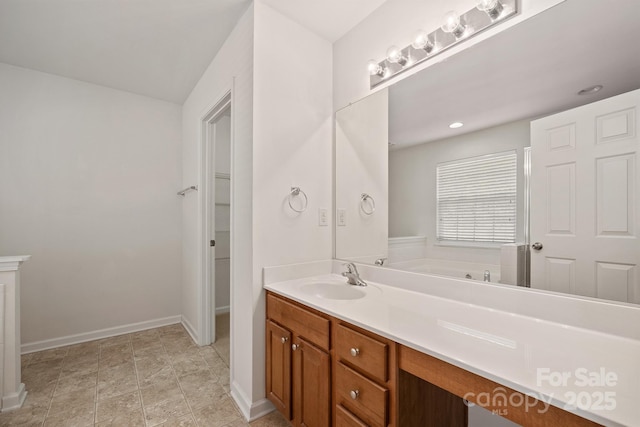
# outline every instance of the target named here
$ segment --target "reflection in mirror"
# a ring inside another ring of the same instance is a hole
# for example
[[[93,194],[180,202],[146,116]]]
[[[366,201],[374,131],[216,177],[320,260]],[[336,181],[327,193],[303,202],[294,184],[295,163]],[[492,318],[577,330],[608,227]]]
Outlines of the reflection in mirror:
[[[336,116],[336,258],[372,263],[385,259],[383,266],[422,273],[440,274],[569,293],[624,302],[640,303],[640,244],[636,234],[640,231],[640,175],[637,171],[640,115],[640,57],[633,43],[640,29],[640,1],[620,0],[613,11],[609,2],[569,0],[389,87],[339,111]],[[361,193],[373,194],[377,207],[373,216],[357,212]]]
[[[386,88],[340,111],[336,116],[336,181],[340,183],[336,188],[336,257],[368,263],[386,255],[388,238],[387,227],[388,219],[388,94]]]

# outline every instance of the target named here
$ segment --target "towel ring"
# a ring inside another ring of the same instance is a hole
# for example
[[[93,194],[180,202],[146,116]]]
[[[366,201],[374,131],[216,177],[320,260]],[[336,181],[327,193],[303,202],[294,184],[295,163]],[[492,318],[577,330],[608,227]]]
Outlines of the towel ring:
[[[372,215],[375,211],[376,207],[374,198],[368,194],[367,193],[363,193],[361,194],[360,203],[360,207],[363,212],[367,215]],[[371,201],[371,209],[369,210],[368,211],[365,207],[367,199]]]
[[[307,207],[308,203],[308,198],[305,192],[298,187],[291,187],[291,189],[290,193],[288,197],[288,203],[291,209],[297,213],[301,213],[305,211]],[[301,194],[303,195],[304,201],[303,205],[301,209],[297,209],[293,206],[292,202],[292,198],[300,195]]]

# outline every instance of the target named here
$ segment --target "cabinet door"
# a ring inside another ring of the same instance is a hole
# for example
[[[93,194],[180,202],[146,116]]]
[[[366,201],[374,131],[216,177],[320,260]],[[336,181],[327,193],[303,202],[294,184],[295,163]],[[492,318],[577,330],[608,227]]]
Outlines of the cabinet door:
[[[266,379],[267,397],[285,417],[289,420],[291,419],[291,332],[270,321],[267,321],[266,332]]]
[[[294,425],[309,427],[329,427],[331,418],[330,395],[330,355],[301,338],[296,338],[293,356],[294,373],[293,377],[294,391]]]

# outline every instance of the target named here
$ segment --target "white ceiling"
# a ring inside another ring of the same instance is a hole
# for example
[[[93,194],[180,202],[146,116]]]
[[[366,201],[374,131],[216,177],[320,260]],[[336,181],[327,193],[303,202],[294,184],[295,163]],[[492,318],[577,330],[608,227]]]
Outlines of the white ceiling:
[[[0,62],[58,75],[182,104],[220,48],[251,0],[0,0]],[[336,41],[386,0],[263,0],[270,6],[331,42]]]
[[[0,62],[63,76],[132,92],[181,104],[188,95],[214,57],[241,15],[250,4],[250,0],[0,0]]]
[[[513,121],[538,117],[571,108],[635,89],[640,88],[640,49],[637,44],[640,27],[640,0],[617,0],[613,2],[598,0],[568,0],[541,14],[394,85],[390,89],[390,142],[396,144],[394,148],[437,140]],[[605,88],[594,96],[577,96],[579,90],[597,84],[602,84]],[[464,127],[455,130],[449,129],[448,124],[457,121],[464,122]]]
[[[386,1],[387,0],[263,0],[264,3],[307,28],[332,43],[336,41]]]

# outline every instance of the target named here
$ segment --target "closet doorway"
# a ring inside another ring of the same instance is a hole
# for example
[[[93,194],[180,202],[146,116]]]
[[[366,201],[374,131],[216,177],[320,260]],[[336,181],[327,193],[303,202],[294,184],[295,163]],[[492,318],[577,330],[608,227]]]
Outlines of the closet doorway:
[[[229,366],[230,359],[230,315],[231,267],[230,245],[231,197],[231,152],[232,134],[231,99],[229,94],[213,108],[203,121],[203,136],[206,153],[206,162],[204,182],[206,182],[205,196],[206,224],[204,234],[208,253],[204,273],[206,293],[203,303],[203,334]]]

